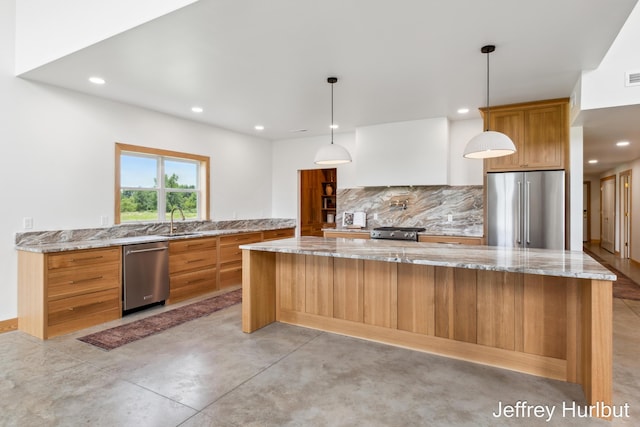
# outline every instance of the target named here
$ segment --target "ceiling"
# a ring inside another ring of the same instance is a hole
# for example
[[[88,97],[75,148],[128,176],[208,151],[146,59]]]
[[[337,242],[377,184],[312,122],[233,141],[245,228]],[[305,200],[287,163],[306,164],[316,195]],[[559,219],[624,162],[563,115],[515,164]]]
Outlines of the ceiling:
[[[442,116],[457,120],[480,117],[476,109],[486,104],[486,56],[480,53],[480,46],[494,43],[498,48],[491,55],[491,105],[496,105],[570,96],[582,70],[596,69],[637,0],[540,0],[524,2],[509,0],[398,0],[391,2],[387,0],[202,0],[26,73],[21,77],[139,106],[270,140],[329,134],[330,115],[330,87],[326,80],[330,75],[340,78],[335,87],[335,119],[340,131],[351,131],[358,126]],[[621,115],[638,114],[638,109],[614,111],[593,111],[583,117],[585,133],[585,158],[611,138],[634,138],[640,147],[639,120],[621,121]],[[102,86],[91,85],[87,79],[97,74],[108,82]],[[617,159],[604,149],[609,161],[629,160],[628,153]],[[456,112],[461,106],[472,110],[466,116]],[[192,113],[192,106],[203,107],[203,113]],[[263,131],[253,130],[257,123],[266,127]]]

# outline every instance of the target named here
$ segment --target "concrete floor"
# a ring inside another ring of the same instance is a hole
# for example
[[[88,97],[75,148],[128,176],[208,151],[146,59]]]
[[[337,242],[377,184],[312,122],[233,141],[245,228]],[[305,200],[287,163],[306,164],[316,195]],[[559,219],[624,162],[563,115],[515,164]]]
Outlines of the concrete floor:
[[[20,332],[0,334],[0,426],[214,426],[397,426],[594,425],[599,426],[640,425],[640,302],[615,300],[614,305],[614,405],[630,404],[630,418],[615,420],[611,423],[595,419],[562,417],[563,404],[585,403],[580,386],[283,324],[273,324],[252,334],[241,333],[241,306],[237,305],[108,352],[78,341],[76,337],[164,310],[159,307],[104,325],[47,341],[41,341]],[[550,423],[543,418],[509,418],[492,416],[499,406],[519,402],[556,407]]]

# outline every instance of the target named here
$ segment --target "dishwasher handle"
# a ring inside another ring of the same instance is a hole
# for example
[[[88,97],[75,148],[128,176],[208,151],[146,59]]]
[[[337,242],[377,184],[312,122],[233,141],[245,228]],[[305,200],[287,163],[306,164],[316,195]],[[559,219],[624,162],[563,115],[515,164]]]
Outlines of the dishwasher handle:
[[[128,249],[125,254],[125,255],[129,255],[138,253],[153,252],[160,251],[164,251],[168,249],[168,247],[157,247],[159,248],[154,248],[142,249],[134,250]]]

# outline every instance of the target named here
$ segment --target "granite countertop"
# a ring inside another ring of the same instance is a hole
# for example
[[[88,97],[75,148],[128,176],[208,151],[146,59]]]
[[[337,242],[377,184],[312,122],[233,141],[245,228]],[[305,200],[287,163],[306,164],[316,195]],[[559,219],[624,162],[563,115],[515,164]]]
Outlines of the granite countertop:
[[[187,232],[178,232],[171,236],[160,234],[154,234],[124,237],[94,237],[83,240],[78,240],[47,242],[41,242],[35,241],[16,244],[15,248],[18,250],[39,253],[49,253],[88,249],[102,248],[135,244],[203,237],[212,237],[231,234],[255,232],[270,230],[293,228],[289,225],[276,226],[270,225],[268,226],[260,226],[241,228],[209,230],[195,230]]]
[[[359,259],[485,270],[598,280],[615,281],[617,276],[581,251],[565,251],[541,249],[526,249],[502,247],[433,243],[425,243],[384,240],[365,240],[310,237],[300,237],[252,244],[240,245],[240,249]]]
[[[335,228],[323,228],[322,231],[332,232],[349,233],[358,233],[369,234],[376,227],[356,228],[337,227]],[[427,231],[423,231],[418,233],[419,236],[433,236],[456,237],[481,238],[484,236],[480,235],[471,234],[449,233],[444,232],[436,233]]]

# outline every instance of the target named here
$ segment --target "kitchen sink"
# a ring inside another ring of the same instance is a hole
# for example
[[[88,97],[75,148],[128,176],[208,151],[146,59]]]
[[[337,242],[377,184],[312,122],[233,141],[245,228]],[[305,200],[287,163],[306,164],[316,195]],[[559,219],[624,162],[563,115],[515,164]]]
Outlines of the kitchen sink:
[[[166,233],[158,234],[158,236],[167,237],[174,237],[187,236],[191,236],[202,235],[202,233],[196,232],[175,232],[173,233]]]

